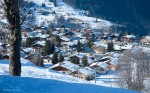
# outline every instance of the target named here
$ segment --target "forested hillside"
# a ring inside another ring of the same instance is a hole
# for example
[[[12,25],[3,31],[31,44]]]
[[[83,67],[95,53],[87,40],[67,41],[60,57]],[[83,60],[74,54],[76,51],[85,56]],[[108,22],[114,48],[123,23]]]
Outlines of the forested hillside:
[[[91,16],[101,17],[101,18],[115,22],[121,24],[125,25],[126,27],[127,28],[121,30],[125,30],[125,29],[129,32],[142,35],[145,34],[147,34],[150,30],[150,11],[149,13],[150,7],[150,0],[63,0],[72,6],[76,8],[84,9],[89,11]]]

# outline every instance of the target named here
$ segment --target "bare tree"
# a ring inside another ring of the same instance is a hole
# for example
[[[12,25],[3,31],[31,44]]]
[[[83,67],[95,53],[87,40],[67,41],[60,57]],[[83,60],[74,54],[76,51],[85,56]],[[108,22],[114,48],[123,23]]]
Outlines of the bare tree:
[[[35,66],[39,66],[44,67],[44,65],[43,58],[41,54],[38,54],[34,55],[34,56],[31,61],[31,63],[32,61]]]
[[[123,88],[127,88],[132,90],[143,91],[144,87],[144,81],[146,77],[146,69],[148,69],[150,68],[147,68],[147,64],[146,57],[147,59],[147,54],[142,51],[143,50],[139,48],[135,48],[137,49],[129,50],[125,51],[122,57],[120,58],[119,63],[120,66],[119,67],[121,68],[117,69],[121,72],[119,74],[118,85]]]

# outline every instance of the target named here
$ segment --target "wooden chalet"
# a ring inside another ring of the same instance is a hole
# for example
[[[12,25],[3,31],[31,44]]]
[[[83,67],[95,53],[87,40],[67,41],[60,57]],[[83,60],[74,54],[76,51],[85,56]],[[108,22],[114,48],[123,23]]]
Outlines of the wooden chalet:
[[[51,67],[51,69],[61,72],[66,74],[70,74],[78,70],[79,68],[79,66],[70,62],[71,61],[66,61],[62,63],[58,63]]]

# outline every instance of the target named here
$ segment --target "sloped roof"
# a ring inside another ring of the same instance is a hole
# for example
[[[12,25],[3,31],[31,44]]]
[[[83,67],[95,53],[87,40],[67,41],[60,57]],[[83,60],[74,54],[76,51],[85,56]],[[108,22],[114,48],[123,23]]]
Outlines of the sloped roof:
[[[79,72],[84,74],[87,75],[93,75],[95,72],[91,70],[84,68],[80,69],[79,68]]]
[[[108,68],[110,66],[106,63],[104,62],[96,62],[92,64],[91,63],[90,67],[97,66],[104,68]]]
[[[60,66],[65,68],[71,71],[72,72],[77,71],[80,67],[78,65],[74,64],[69,61],[65,61],[62,63],[58,63],[51,67],[51,69],[56,68],[54,67],[59,67]]]

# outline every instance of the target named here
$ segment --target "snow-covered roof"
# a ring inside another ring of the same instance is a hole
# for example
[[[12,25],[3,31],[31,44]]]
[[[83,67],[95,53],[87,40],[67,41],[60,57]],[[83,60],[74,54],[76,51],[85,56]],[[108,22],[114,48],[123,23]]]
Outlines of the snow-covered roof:
[[[133,45],[123,45],[125,46],[121,46],[121,49],[123,49],[127,50],[133,48]]]
[[[127,35],[124,37],[129,38],[135,38],[137,36],[131,35]]]
[[[87,59],[89,64],[93,63],[95,61],[89,58]]]
[[[111,60],[110,63],[114,65],[117,65],[118,61],[116,60]]]
[[[97,41],[93,43],[96,45],[99,46],[106,48],[107,48],[107,44],[100,41]]]
[[[51,69],[56,67],[61,66],[68,69],[72,72],[77,71],[80,67],[78,65],[74,64],[69,61],[65,61],[62,63],[58,63],[51,67]]]
[[[32,45],[34,45],[39,44],[37,45],[45,46],[46,41],[39,41],[36,43]]]
[[[99,62],[97,65],[103,68],[108,68],[110,66],[104,62]]]
[[[70,46],[72,46],[76,44],[77,43],[71,42],[64,42],[64,44],[66,44]]]
[[[145,38],[150,40],[150,36],[145,36]]]
[[[40,35],[39,37],[45,39],[43,38],[47,38],[47,35]]]
[[[31,52],[32,50],[32,48],[26,48],[22,50],[25,52]]]
[[[114,50],[122,50],[120,45],[114,45]]]
[[[59,38],[62,40],[68,42],[70,41],[70,39],[66,37],[63,36]]]
[[[40,34],[36,31],[33,31],[28,33],[28,37],[38,37],[39,35]]]
[[[79,69],[79,72],[83,74],[91,76],[92,75],[95,73],[93,70],[85,69],[87,68],[81,68],[83,69]]]
[[[52,34],[54,35],[56,35],[60,32],[56,31],[53,31]]]
[[[97,66],[107,69],[106,68],[110,67],[109,66],[107,63],[103,62],[96,62],[92,64],[91,63],[90,67]]]
[[[105,56],[100,59],[101,60],[106,60],[110,59],[110,56]]]

